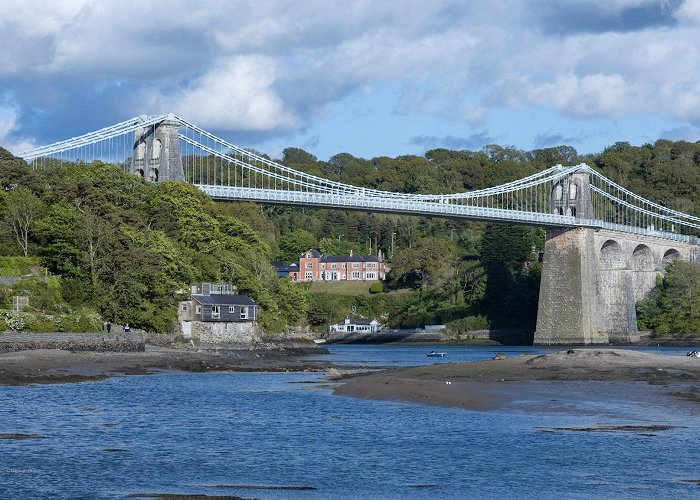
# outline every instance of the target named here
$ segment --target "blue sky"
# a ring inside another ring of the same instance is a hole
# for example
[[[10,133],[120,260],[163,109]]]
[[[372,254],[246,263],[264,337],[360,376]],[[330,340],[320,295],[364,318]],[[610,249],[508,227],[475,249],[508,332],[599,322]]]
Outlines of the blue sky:
[[[582,153],[597,152],[620,140],[639,145],[662,138],[699,141],[700,133],[700,0],[503,0],[496,2],[453,0],[267,0],[263,2],[212,0],[109,1],[105,0],[0,0],[0,28],[4,42],[0,47],[0,145],[15,152],[101,128],[136,115],[172,112],[232,142],[278,157],[285,147],[300,147],[324,160],[342,151],[364,158],[422,153],[436,147],[476,150],[493,143],[526,150],[568,144]]]

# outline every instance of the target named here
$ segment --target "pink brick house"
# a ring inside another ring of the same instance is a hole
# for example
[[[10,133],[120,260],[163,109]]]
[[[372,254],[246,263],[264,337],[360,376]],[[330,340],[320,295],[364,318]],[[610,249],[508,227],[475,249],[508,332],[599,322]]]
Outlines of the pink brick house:
[[[347,256],[325,256],[315,249],[311,249],[301,254],[298,270],[289,271],[290,280],[297,282],[322,281],[377,281],[384,280],[389,270],[381,257],[373,256],[355,256],[351,253]]]

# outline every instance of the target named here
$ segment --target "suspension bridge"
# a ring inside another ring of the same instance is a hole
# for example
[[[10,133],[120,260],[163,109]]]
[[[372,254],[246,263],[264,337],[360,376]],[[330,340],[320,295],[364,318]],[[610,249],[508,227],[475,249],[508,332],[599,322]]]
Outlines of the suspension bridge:
[[[568,166],[556,165],[530,176],[490,188],[458,193],[430,194],[389,192],[335,181],[293,169],[226,141],[171,113],[153,116],[141,115],[109,127],[24,152],[19,155],[36,168],[50,168],[62,162],[90,162],[95,160],[119,165],[126,171],[152,182],[175,180],[191,183],[214,199],[381,212],[544,226],[547,230],[535,342],[543,344],[587,344],[629,339],[637,332],[635,302],[649,293],[668,262],[677,259],[700,261],[700,219],[646,199],[613,182],[586,164]]]
[[[585,164],[570,166],[556,165],[530,176],[501,185],[474,191],[439,195],[389,192],[333,181],[290,168],[228,142],[172,114],[140,116],[97,131],[24,152],[19,155],[37,168],[46,168],[56,161],[100,161],[119,164],[126,170],[151,181],[182,180],[193,184],[213,198],[219,200],[247,200],[261,203],[349,209],[415,215],[436,216],[564,228],[580,227],[612,230],[686,242],[700,233],[700,219],[647,200],[615,183]]]

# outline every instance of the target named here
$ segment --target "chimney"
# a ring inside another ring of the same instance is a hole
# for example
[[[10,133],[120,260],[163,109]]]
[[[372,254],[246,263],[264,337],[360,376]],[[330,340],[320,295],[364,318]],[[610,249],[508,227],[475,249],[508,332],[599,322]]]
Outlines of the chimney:
[[[350,254],[349,254],[351,258],[353,255],[353,250],[350,250]]]

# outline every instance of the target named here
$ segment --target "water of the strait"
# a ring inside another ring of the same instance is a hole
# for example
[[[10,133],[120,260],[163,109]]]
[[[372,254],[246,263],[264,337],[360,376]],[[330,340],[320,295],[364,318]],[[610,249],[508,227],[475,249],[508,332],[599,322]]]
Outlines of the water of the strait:
[[[700,495],[700,486],[688,481],[700,479],[700,414],[692,405],[673,407],[644,403],[628,405],[622,413],[598,400],[583,412],[484,412],[400,403],[362,400],[333,396],[318,373],[184,373],[110,378],[99,382],[0,388],[0,433],[38,434],[45,438],[0,441],[0,498],[121,498],[132,493],[162,493],[226,495],[265,499],[291,498],[316,499],[349,498],[659,498]],[[331,354],[321,357],[342,365],[384,366],[487,359],[497,352],[549,352],[538,348],[512,348],[408,346],[330,346]],[[604,424],[636,425],[665,424],[675,428],[656,432],[542,432],[543,427],[578,427]],[[425,353],[434,349],[448,352],[445,359],[426,359]],[[666,354],[684,355],[685,349],[663,349]]]

